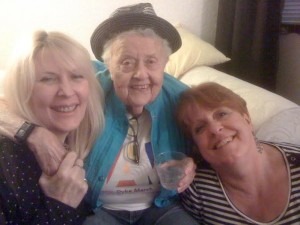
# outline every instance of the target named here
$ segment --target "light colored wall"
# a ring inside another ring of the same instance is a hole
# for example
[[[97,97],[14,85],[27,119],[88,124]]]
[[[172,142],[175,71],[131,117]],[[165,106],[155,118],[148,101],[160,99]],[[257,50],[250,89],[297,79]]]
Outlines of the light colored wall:
[[[86,46],[91,53],[89,41],[90,36],[98,24],[109,16],[112,11],[121,6],[142,2],[138,0],[0,0],[0,19],[1,23],[0,28],[0,69],[4,69],[15,44],[19,37],[38,29],[55,30],[62,31],[72,36]],[[218,0],[148,0],[153,6],[157,14],[167,20],[173,23],[181,23],[201,37],[204,40],[214,44],[217,18],[217,14]]]

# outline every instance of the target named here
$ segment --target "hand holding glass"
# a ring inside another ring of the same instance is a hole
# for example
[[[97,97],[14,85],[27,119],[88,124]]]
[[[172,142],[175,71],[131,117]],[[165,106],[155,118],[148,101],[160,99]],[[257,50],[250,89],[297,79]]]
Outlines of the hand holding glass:
[[[171,190],[176,190],[178,186],[180,180],[183,178],[184,174],[184,160],[187,156],[183,153],[174,151],[169,151],[171,152],[163,152],[156,156],[155,160],[155,164],[158,175],[159,176],[161,185],[165,188]]]

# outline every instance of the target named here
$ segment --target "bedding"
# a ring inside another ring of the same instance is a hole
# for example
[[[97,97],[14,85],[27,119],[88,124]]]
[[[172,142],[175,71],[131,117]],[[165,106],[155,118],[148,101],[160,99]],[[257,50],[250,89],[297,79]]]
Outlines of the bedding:
[[[295,103],[283,97],[257,86],[207,66],[200,66],[192,69],[185,73],[180,80],[185,83],[190,87],[205,82],[216,82],[232,90],[246,100],[248,109],[253,123],[254,131],[260,139],[271,141],[281,141],[294,143],[300,145],[300,107]]]
[[[164,71],[170,74],[177,78],[181,78],[186,72],[195,67],[200,66],[213,66],[218,64],[225,63],[231,59],[227,57],[212,45],[206,42],[191,32],[182,25],[178,24],[174,25],[182,39],[182,44],[181,48],[170,56],[167,64]]]
[[[285,142],[300,145],[300,107],[292,107],[294,108],[287,109],[280,112],[273,116],[269,119],[264,122],[258,130],[256,134],[258,138],[264,140],[268,141]]]

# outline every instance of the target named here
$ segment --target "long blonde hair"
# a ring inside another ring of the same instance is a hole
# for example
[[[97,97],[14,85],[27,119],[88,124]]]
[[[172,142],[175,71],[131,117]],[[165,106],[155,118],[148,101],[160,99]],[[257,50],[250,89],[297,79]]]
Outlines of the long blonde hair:
[[[34,123],[40,124],[32,110],[31,103],[32,92],[36,78],[35,69],[35,60],[38,53],[43,53],[43,51],[51,51],[55,57],[59,58],[62,65],[69,70],[73,68],[81,68],[86,74],[87,79],[89,83],[90,92],[86,112],[84,117],[77,129],[69,133],[67,140],[69,148],[77,152],[82,159],[87,155],[93,144],[96,138],[100,133],[104,125],[104,120],[103,105],[104,107],[103,91],[95,75],[94,69],[92,65],[90,56],[87,50],[79,43],[65,34],[58,32],[52,32],[38,31],[33,34],[31,39],[22,44],[22,49],[18,48],[16,54],[12,57],[10,65],[4,78],[4,97],[7,102],[10,109],[19,116]]]

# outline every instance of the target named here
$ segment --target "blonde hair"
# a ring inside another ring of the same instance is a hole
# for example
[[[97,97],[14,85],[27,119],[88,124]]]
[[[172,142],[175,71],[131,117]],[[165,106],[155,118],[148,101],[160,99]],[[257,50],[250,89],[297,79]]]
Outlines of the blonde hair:
[[[4,97],[7,102],[10,109],[19,116],[34,123],[40,124],[33,112],[31,105],[31,98],[36,77],[35,70],[35,60],[38,53],[42,54],[46,51],[51,51],[55,57],[59,58],[62,66],[67,69],[79,68],[85,72],[89,85],[90,92],[86,111],[84,117],[79,126],[76,130],[70,132],[67,137],[67,143],[72,150],[78,153],[82,159],[86,156],[91,148],[96,138],[102,130],[104,125],[104,112],[103,114],[104,96],[103,91],[96,77],[88,51],[79,43],[65,34],[58,32],[54,32],[37,31],[33,35],[26,43],[22,43],[22,49],[17,49],[16,55],[12,57],[10,65],[4,78]]]
[[[108,40],[105,44],[103,48],[103,51],[102,58],[105,64],[109,64],[111,57],[111,48],[113,44],[114,43],[122,40],[126,37],[130,36],[131,35],[139,35],[144,37],[148,37],[155,38],[161,41],[163,49],[164,49],[167,60],[168,59],[172,52],[171,48],[168,41],[167,40],[160,37],[153,29],[147,28],[134,28],[134,29],[122,32],[117,34]]]

